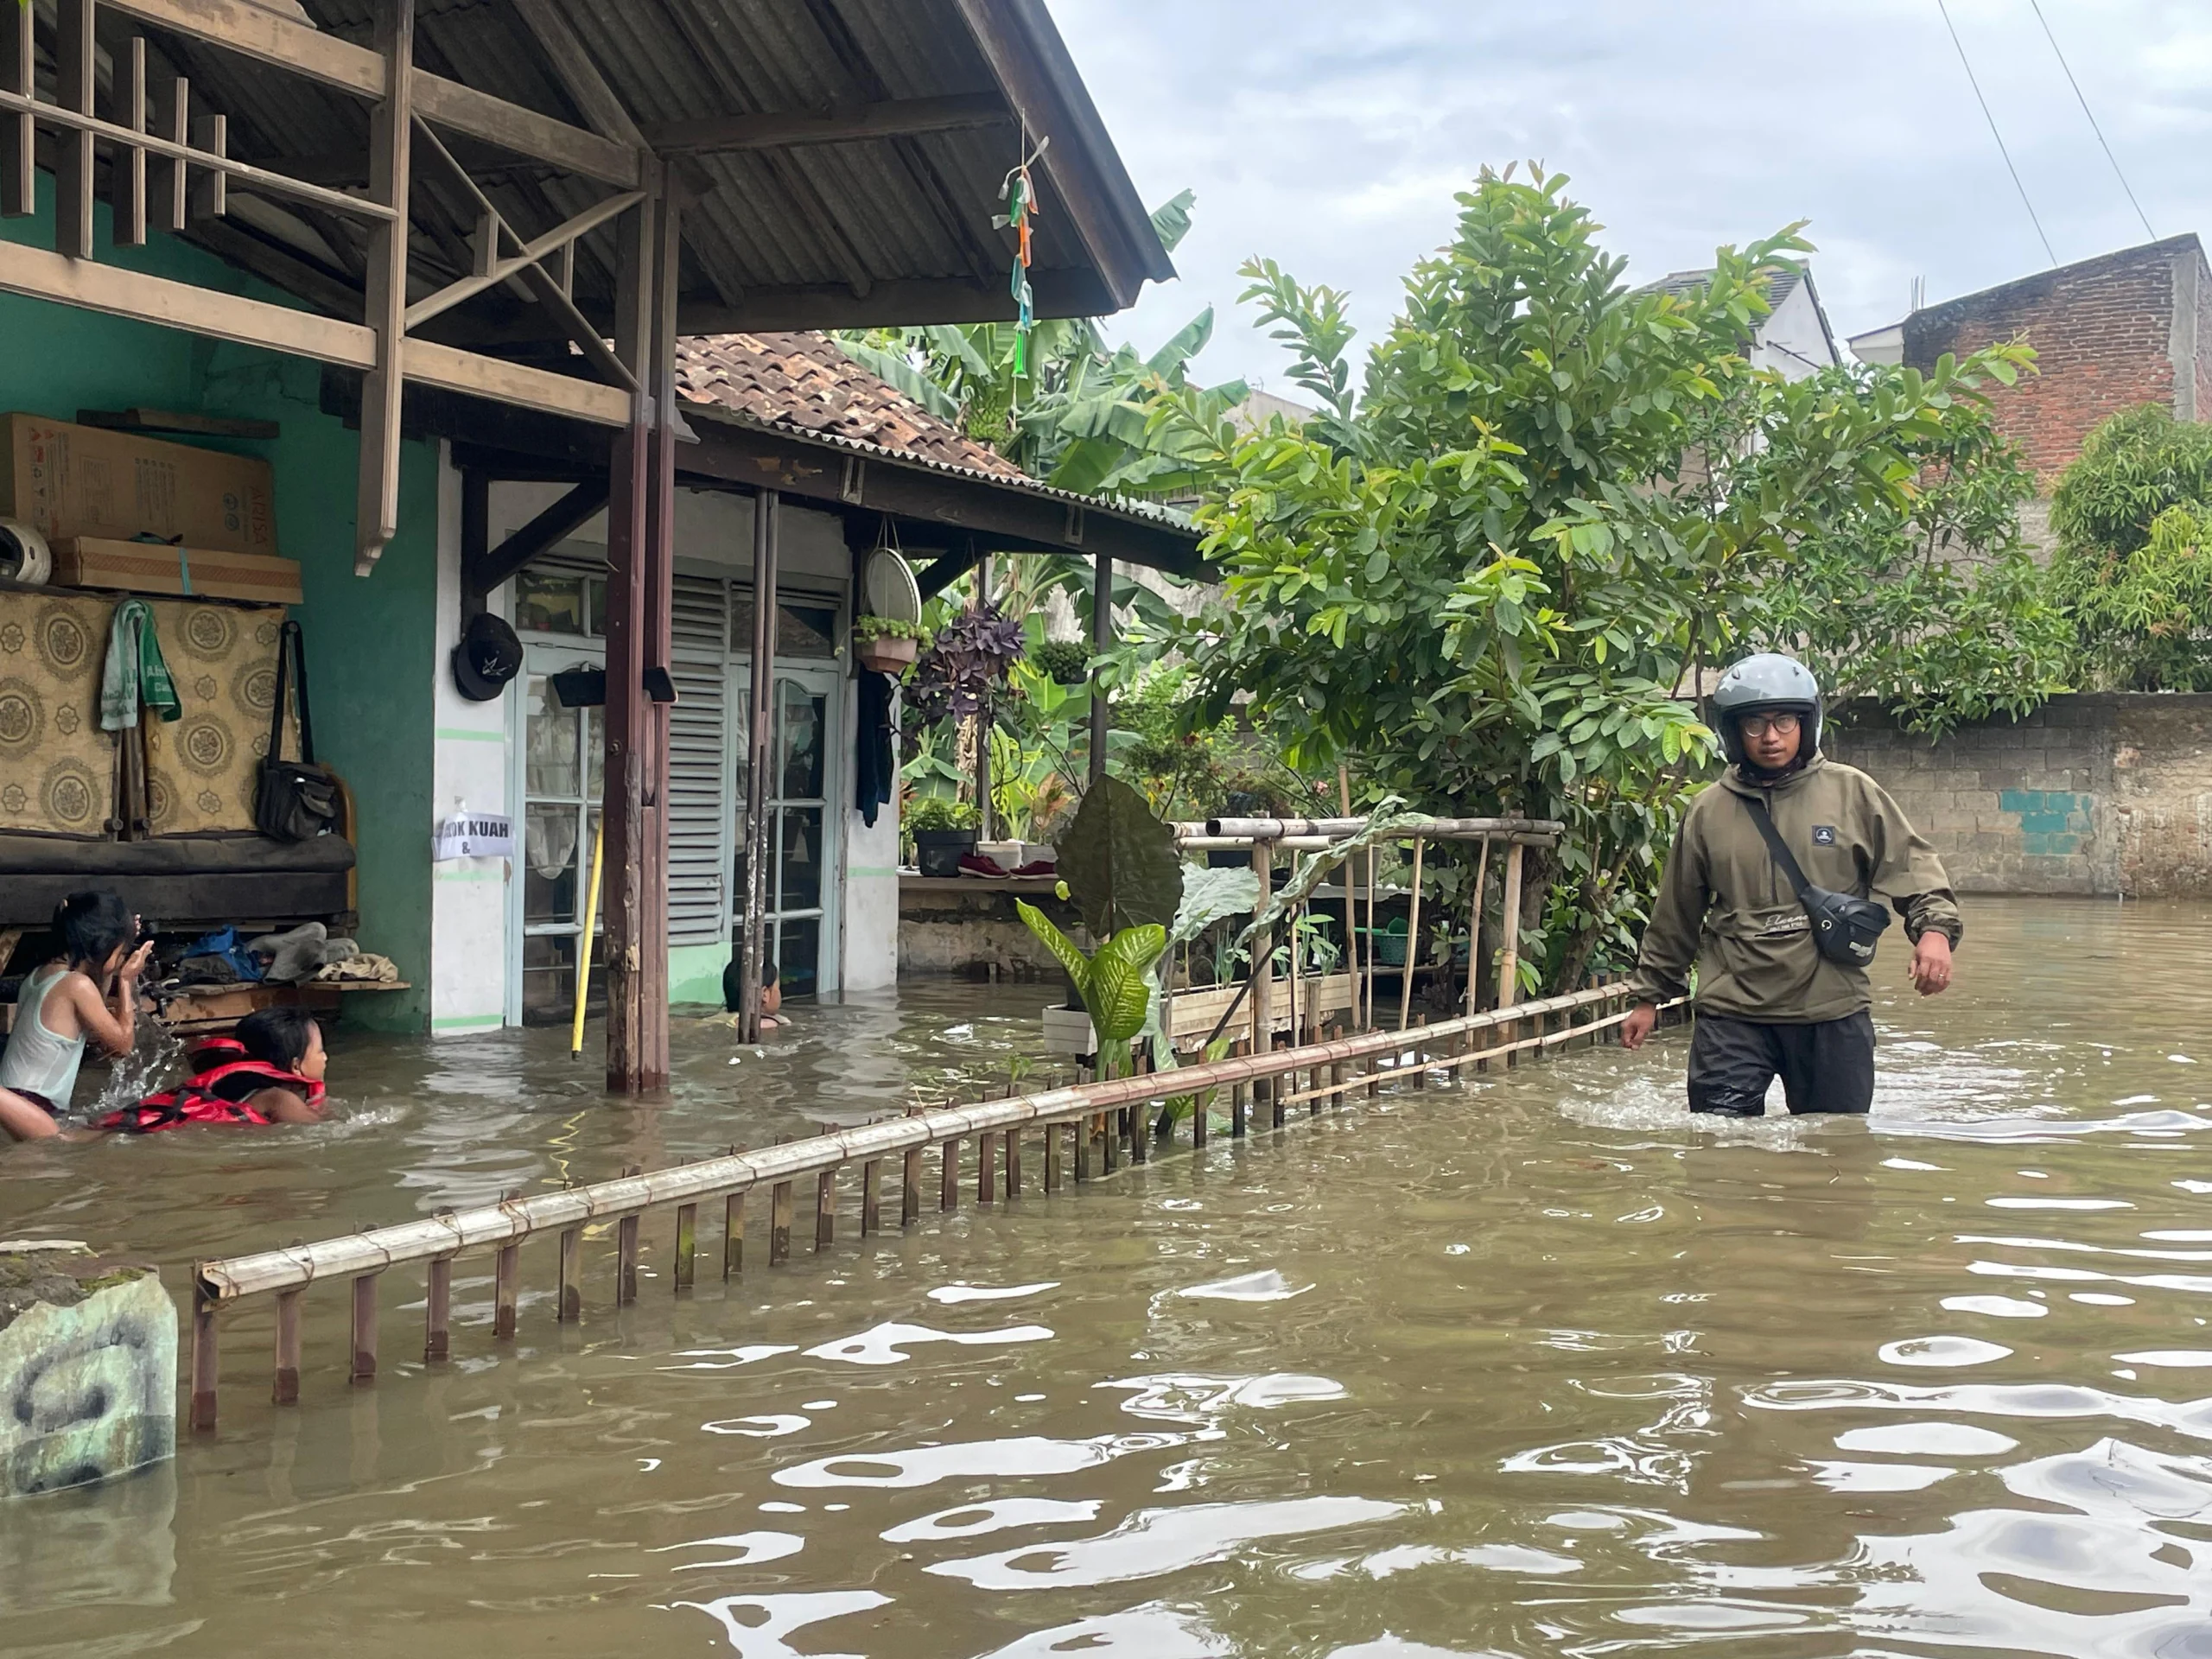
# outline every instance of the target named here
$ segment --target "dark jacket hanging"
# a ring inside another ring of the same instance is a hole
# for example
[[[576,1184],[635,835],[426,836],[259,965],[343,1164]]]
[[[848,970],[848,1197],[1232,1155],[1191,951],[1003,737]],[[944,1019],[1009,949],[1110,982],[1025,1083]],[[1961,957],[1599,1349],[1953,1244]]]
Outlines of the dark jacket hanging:
[[[893,745],[894,730],[891,711],[897,682],[889,675],[863,668],[857,672],[857,735],[855,803],[868,827],[874,827],[880,806],[892,801],[897,790],[898,770]]]

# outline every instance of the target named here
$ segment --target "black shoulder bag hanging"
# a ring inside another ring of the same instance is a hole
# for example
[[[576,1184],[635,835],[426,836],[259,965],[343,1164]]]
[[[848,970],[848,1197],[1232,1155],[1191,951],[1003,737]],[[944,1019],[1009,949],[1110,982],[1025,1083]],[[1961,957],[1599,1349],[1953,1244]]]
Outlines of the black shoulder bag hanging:
[[[1873,901],[1824,889],[1809,882],[1763,804],[1741,796],[1738,797],[1755,821],[1777,868],[1787,879],[1810,921],[1814,943],[1823,958],[1847,966],[1864,968],[1872,962],[1878,942],[1893,919],[1889,907]]]
[[[339,815],[339,788],[334,774],[315,762],[302,630],[298,621],[286,620],[280,630],[275,702],[267,752],[262,764],[256,799],[255,824],[264,835],[286,841],[303,841],[336,830]],[[293,675],[296,678],[302,759],[294,761],[283,759],[284,719]]]

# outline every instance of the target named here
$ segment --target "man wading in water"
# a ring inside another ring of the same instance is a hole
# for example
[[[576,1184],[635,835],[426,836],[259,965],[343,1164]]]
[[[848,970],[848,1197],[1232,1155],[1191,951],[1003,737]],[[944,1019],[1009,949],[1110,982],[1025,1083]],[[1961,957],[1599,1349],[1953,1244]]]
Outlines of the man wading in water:
[[[1816,680],[1790,658],[1764,653],[1746,658],[1723,675],[1711,703],[1729,770],[1691,803],[1669,859],[1630,991],[1639,1000],[1621,1028],[1624,1047],[1638,1049],[1654,1029],[1659,1001],[1685,994],[1691,963],[1697,965],[1696,1020],[1688,1073],[1691,1110],[1733,1116],[1761,1116],[1769,1084],[1779,1074],[1791,1113],[1866,1114],[1872,1102],[1874,1043],[1867,967],[1889,914],[1865,897],[1879,891],[1901,911],[1914,949],[1909,975],[1923,996],[1946,989],[1962,923],[1948,880],[1934,852],[1874,780],[1818,753],[1823,709]]]

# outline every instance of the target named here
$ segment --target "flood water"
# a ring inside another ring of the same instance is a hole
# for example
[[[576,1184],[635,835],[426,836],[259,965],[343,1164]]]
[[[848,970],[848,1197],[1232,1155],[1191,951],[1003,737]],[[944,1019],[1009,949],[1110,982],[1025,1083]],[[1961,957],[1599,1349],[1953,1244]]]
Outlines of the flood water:
[[[0,1508],[0,1654],[832,1655],[918,1659],[1109,1653],[1141,1659],[1482,1656],[2212,1656],[2212,1040],[2204,1021],[2212,915],[2150,906],[1979,901],[1950,995],[1910,999],[1895,934],[1880,966],[1881,1079],[1872,1122],[1694,1127],[1683,1107],[1681,1033],[1633,1056],[1603,1049],[1453,1089],[1410,1092],[1020,1202],[860,1243],[851,1208],[832,1252],[671,1294],[667,1214],[648,1217],[642,1300],[613,1309],[612,1236],[590,1240],[586,1323],[552,1322],[553,1243],[525,1246],[520,1340],[491,1342],[488,1257],[457,1268],[454,1359],[424,1374],[416,1273],[388,1276],[378,1385],[345,1386],[343,1291],[309,1292],[302,1407],[268,1405],[266,1304],[226,1320],[221,1432],[147,1478]],[[760,1056],[715,1026],[679,1027],[679,1082],[664,1105],[607,1104],[556,1032],[413,1046],[342,1037],[331,1074],[345,1122],[303,1131],[0,1150],[0,1235],[66,1236],[181,1263],[766,1141],[886,1108],[1035,1051],[1037,989],[938,987],[880,1007],[808,1009]]]

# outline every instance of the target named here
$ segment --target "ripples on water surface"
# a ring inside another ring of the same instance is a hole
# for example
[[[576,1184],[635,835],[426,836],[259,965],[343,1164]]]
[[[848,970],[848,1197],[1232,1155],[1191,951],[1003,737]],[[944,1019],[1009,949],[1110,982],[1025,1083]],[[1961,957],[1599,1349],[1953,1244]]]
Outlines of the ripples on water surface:
[[[226,1323],[223,1434],[147,1479],[0,1510],[0,1650],[16,1656],[341,1650],[359,1654],[1011,1656],[1874,1655],[2212,1656],[2212,1045],[2203,1022],[2212,923],[2193,911],[1979,902],[1957,992],[1928,1005],[1893,993],[1904,952],[1884,951],[1881,1081],[1873,1122],[1689,1127],[1678,1036],[1635,1058],[1605,1050],[1453,1091],[1410,1095],[1105,1179],[1083,1194],[938,1221],[832,1254],[674,1302],[661,1275],[620,1315],[608,1306],[611,1239],[597,1239],[587,1324],[552,1324],[550,1242],[525,1249],[522,1340],[503,1353],[489,1343],[489,1259],[463,1264],[454,1363],[420,1374],[418,1279],[387,1288],[384,1381],[349,1392],[338,1370],[343,1298],[312,1294],[302,1408],[266,1406],[267,1307]],[[672,1104],[607,1106],[549,1033],[408,1048],[346,1040],[334,1069],[349,1122],[309,1132],[0,1152],[5,1230],[84,1237],[179,1262],[804,1131],[808,1119],[853,1116],[1033,1042],[1035,991],[910,993],[904,1009],[814,1009],[764,1058],[735,1053],[721,1027],[685,1027]],[[648,1272],[671,1227],[648,1218]]]

